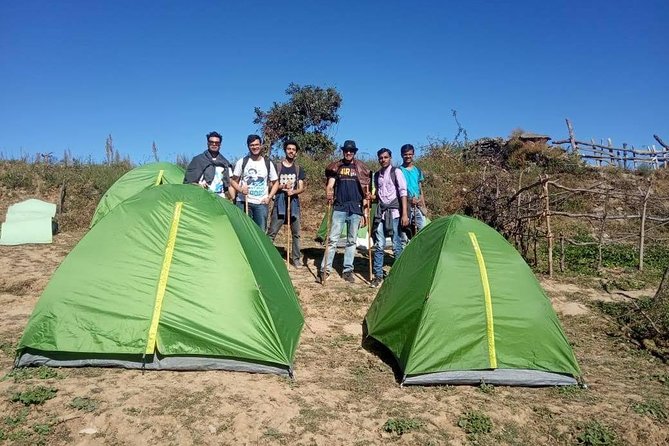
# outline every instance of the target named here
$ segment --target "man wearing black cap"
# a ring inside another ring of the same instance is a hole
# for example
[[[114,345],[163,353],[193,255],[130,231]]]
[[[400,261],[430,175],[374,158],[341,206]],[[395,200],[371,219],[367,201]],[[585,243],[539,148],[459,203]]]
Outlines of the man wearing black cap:
[[[327,179],[326,194],[328,202],[333,204],[332,224],[328,240],[327,258],[323,258],[320,277],[325,278],[331,270],[337,244],[344,224],[348,224],[346,248],[344,254],[343,279],[352,283],[356,280],[353,275],[353,262],[355,254],[357,233],[364,216],[364,206],[369,198],[370,171],[364,163],[354,158],[358,149],[354,141],[348,139],[341,148],[343,155],[342,159],[327,166],[325,173]]]

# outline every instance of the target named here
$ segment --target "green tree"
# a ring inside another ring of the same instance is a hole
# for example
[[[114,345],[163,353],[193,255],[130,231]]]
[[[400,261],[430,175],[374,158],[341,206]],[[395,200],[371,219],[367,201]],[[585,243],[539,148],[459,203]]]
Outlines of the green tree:
[[[334,139],[327,133],[331,126],[339,122],[338,111],[343,99],[335,88],[323,88],[311,85],[301,86],[292,82],[285,91],[289,99],[283,103],[274,102],[269,111],[264,111],[256,106],[254,123],[260,125],[265,142],[270,149],[277,144],[281,144],[288,139],[295,139],[300,145],[303,151],[312,155],[322,157],[330,155],[335,149]]]

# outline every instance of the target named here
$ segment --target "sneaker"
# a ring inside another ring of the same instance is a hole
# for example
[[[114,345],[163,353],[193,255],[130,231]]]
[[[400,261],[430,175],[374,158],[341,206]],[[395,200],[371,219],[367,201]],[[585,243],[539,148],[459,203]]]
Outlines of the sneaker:
[[[342,278],[346,281],[350,283],[355,283],[355,277],[354,277],[352,272],[348,271],[350,272],[344,272],[342,276]]]
[[[319,272],[317,278],[317,283],[322,284],[324,284],[327,280],[329,276],[329,273],[322,274],[324,273]]]
[[[292,261],[291,260],[291,265],[296,268],[301,268],[303,265],[301,261],[302,260],[297,259]]]
[[[371,288],[377,288],[382,284],[383,280],[383,278],[376,276],[375,276],[371,282],[370,285]]]

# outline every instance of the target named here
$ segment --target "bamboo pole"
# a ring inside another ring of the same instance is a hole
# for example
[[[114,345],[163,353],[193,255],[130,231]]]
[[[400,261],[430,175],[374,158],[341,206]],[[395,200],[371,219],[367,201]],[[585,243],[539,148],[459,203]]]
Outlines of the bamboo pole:
[[[290,263],[290,257],[292,241],[291,222],[292,213],[291,204],[291,196],[287,194],[287,208],[286,212],[287,216],[287,229],[288,241],[286,251],[286,261],[289,266]]]
[[[372,281],[373,269],[372,252],[373,254],[371,242],[372,243],[371,231],[373,226],[371,218],[371,197],[370,195],[369,184],[366,188],[366,194],[369,198],[366,200],[367,202],[366,210],[365,210],[367,221],[367,233],[368,255],[368,267],[369,271],[368,276],[370,284]],[[378,194],[378,191],[375,192]]]
[[[326,242],[324,255],[323,262],[321,270],[321,284],[324,286],[329,273],[328,268],[328,262],[330,242],[330,234],[332,218],[332,204],[329,199],[327,203],[326,216]]]

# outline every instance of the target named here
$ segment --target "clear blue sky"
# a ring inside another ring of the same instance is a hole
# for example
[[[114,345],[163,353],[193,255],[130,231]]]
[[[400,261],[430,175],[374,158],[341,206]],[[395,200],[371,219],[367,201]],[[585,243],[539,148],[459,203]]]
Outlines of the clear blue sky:
[[[669,0],[516,1],[338,1],[334,2],[224,1],[30,1],[0,0],[0,153],[6,157],[50,151],[60,158],[68,147],[75,157],[103,158],[106,135],[112,134],[117,149],[137,162],[151,161],[151,143],[156,141],[161,159],[173,161],[178,153],[191,156],[205,149],[205,134],[213,129],[223,134],[223,152],[234,159],[246,152],[245,135],[255,132],[253,107],[269,108],[273,101],[285,101],[284,91],[290,82],[337,88],[343,96],[340,122],[332,131],[338,144],[353,138],[364,152],[373,153],[383,145],[397,151],[403,143],[425,144],[429,138],[453,138],[458,131],[450,112],[454,108],[470,139],[486,136],[508,136],[515,127],[561,139],[567,136],[564,118],[572,118],[578,139],[612,138],[615,146],[626,142],[638,147],[654,143],[653,132],[669,141]]]

